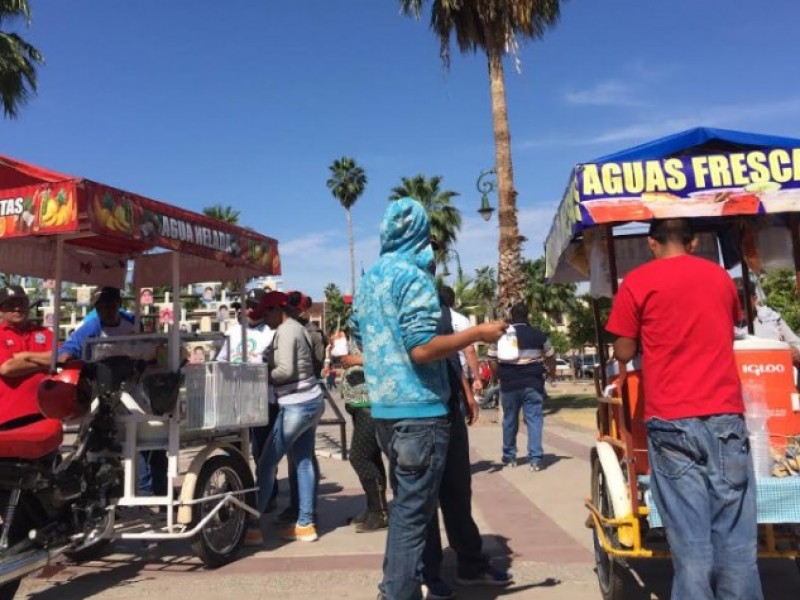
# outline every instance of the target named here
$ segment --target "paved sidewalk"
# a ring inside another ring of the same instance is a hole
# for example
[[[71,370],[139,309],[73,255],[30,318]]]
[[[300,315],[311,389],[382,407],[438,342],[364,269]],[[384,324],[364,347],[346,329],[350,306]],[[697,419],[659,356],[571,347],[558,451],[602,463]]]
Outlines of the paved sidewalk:
[[[245,594],[251,598],[374,598],[380,575],[386,533],[357,534],[347,520],[360,511],[364,503],[358,481],[348,462],[342,461],[338,427],[324,427],[319,429],[317,447],[322,473],[319,503],[321,539],[314,543],[286,542],[269,535],[264,549],[244,550],[239,560],[214,572],[205,570],[184,542],[166,542],[147,554],[138,543],[117,543],[115,553],[100,561],[79,566],[63,562],[25,580],[23,597],[41,600],[79,598],[133,598],[156,592],[163,599],[191,597],[195,600],[238,597]],[[484,537],[485,550],[501,565],[512,567],[517,583],[504,593],[525,599],[535,592],[535,598],[583,600],[596,597],[592,571],[593,562],[582,502],[583,491],[588,489],[588,448],[592,433],[552,426],[545,439],[549,451],[554,453],[557,462],[541,473],[531,473],[523,464],[515,470],[500,470],[500,430],[496,411],[485,411],[481,423],[470,429],[474,482],[474,515]],[[495,598],[499,590],[459,590],[460,598]],[[445,577],[453,579],[454,560],[451,551],[446,552]],[[282,493],[280,509],[287,499]]]
[[[205,570],[184,542],[165,542],[149,553],[138,544],[117,544],[114,553],[101,561],[79,566],[68,563],[57,564],[27,579],[19,597],[38,600],[68,600],[92,597],[111,600],[157,596],[162,600],[214,600],[228,598],[310,600],[334,598],[375,600],[381,569],[386,533],[357,534],[346,522],[363,507],[360,486],[348,462],[341,461],[337,427],[326,427],[317,432],[322,476],[319,503],[321,539],[315,543],[285,542],[270,534],[263,549],[245,549],[238,561],[215,571]],[[499,467],[501,435],[497,411],[484,411],[481,422],[470,429],[475,518],[483,535],[486,550],[500,566],[511,566],[516,582],[508,589],[456,588],[460,599],[488,600],[504,596],[526,600],[597,600],[600,596],[593,568],[594,562],[590,531],[584,527],[587,514],[582,502],[589,493],[589,452],[595,433],[559,416],[547,417],[544,443],[552,461],[543,472],[533,473],[524,465],[511,470]],[[796,572],[789,560],[762,564],[765,596],[773,600],[796,598]],[[669,564],[652,560],[636,572],[644,583],[641,599],[669,599]],[[454,568],[453,554],[447,550],[443,576],[453,582]],[[524,448],[525,427],[520,428],[519,450]],[[282,493],[280,509],[287,500]]]

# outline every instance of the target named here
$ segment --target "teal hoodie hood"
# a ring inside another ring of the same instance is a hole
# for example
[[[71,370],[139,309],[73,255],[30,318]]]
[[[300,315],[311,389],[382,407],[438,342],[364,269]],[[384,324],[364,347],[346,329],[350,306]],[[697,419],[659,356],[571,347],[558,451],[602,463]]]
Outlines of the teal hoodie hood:
[[[351,328],[354,337],[363,350],[365,379],[373,417],[380,419],[428,418],[446,415],[449,384],[444,360],[417,364],[412,361],[410,354],[414,348],[428,343],[435,335],[441,312],[433,278],[427,269],[435,258],[430,242],[430,225],[426,211],[420,203],[408,197],[390,203],[381,224],[381,256],[377,263],[364,275],[354,298]]]
[[[430,222],[424,207],[417,201],[406,197],[392,202],[386,211],[381,224],[381,255],[392,253],[401,254],[422,269],[426,271],[435,258],[430,242]]]

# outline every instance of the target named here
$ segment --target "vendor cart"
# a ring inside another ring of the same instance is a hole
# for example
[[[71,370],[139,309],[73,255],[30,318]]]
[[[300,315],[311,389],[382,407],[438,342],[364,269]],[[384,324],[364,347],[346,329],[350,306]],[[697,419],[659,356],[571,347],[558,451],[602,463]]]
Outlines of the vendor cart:
[[[255,507],[255,487],[249,462],[248,427],[267,424],[267,365],[209,363],[183,366],[182,346],[206,338],[181,331],[181,287],[191,283],[209,281],[237,281],[241,291],[249,278],[281,274],[277,241],[247,229],[82,178],[68,176],[0,156],[0,272],[54,280],[54,340],[58,340],[63,282],[137,290],[157,286],[171,286],[173,320],[167,332],[101,339],[120,360],[103,363],[113,383],[102,390],[113,401],[120,454],[113,459],[124,466],[124,485],[101,521],[74,538],[67,554],[78,559],[92,557],[112,539],[153,541],[189,540],[196,555],[208,566],[218,566],[233,559],[243,542],[248,515],[260,516]],[[137,492],[137,459],[141,451],[167,450],[167,490],[164,496],[140,496]],[[171,373],[177,393],[154,398],[152,381]],[[130,348],[166,349],[162,361],[141,361]],[[193,456],[187,469],[179,469],[180,449],[189,448]],[[140,314],[139,294],[134,292],[136,317]],[[59,371],[54,350],[51,371]]]
[[[683,217],[692,218],[699,240],[698,254],[741,272],[749,316],[753,275],[778,267],[792,267],[800,290],[800,140],[705,128],[697,128],[576,166],[546,241],[547,277],[554,283],[589,282],[601,367],[595,371],[597,397],[597,442],[591,452],[591,497],[585,502],[590,514],[586,524],[593,530],[596,566],[603,599],[619,600],[628,596],[631,580],[623,576],[627,560],[669,557],[663,526],[649,488],[649,471],[640,366],[637,359],[623,366],[609,360],[601,334],[605,325],[598,299],[614,297],[620,277],[651,258],[646,245],[647,222],[655,219]],[[800,404],[789,345],[782,342],[749,336],[735,343],[735,354],[747,402],[749,393],[758,393],[769,408],[767,419],[770,447],[777,458],[800,433]],[[769,464],[757,472],[759,556],[796,559],[800,554],[800,476],[775,477]]]

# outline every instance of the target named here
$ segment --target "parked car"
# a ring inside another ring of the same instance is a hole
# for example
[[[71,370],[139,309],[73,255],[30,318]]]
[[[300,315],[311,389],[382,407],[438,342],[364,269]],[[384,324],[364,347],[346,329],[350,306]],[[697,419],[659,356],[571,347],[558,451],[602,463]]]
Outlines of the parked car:
[[[589,378],[593,378],[595,369],[598,363],[596,355],[584,355],[582,358],[582,373],[583,377]]]
[[[567,379],[571,378],[572,374],[572,368],[569,362],[562,358],[556,358],[555,375],[556,379]]]

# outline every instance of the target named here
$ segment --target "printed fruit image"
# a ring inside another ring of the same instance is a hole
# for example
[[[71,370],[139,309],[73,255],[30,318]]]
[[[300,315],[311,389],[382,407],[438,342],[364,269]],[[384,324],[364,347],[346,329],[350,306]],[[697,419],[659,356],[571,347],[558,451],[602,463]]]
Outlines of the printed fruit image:
[[[23,199],[23,212],[15,217],[16,221],[16,231],[23,233],[28,233],[33,229],[33,225],[36,219],[34,215],[34,200],[32,196],[29,196]]]
[[[133,226],[133,213],[130,199],[124,198],[117,204],[115,204],[114,197],[108,192],[104,194],[102,200],[96,193],[94,197],[92,206],[96,221],[101,227],[109,231],[131,234]]]
[[[47,190],[43,192],[39,199],[39,215],[38,228],[43,229],[57,227],[68,224],[74,218],[75,206],[73,196],[63,189],[54,197]],[[32,199],[30,210],[34,207]]]

